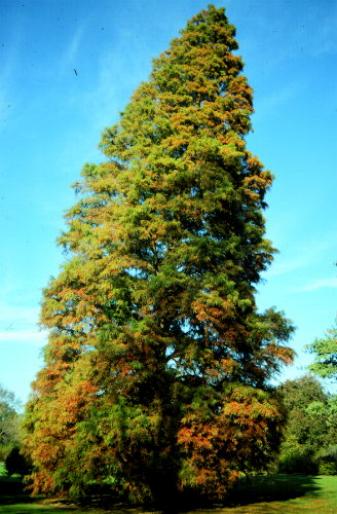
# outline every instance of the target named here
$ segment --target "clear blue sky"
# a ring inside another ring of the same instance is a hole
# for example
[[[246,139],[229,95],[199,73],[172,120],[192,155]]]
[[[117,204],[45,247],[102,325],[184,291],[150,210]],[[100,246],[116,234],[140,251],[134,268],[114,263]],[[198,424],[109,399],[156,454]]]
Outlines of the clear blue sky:
[[[146,80],[151,68],[151,59],[165,49],[191,16],[206,6],[208,2],[197,0],[81,0],[0,0],[0,229],[1,239],[0,262],[0,382],[24,401],[29,393],[29,385],[42,362],[40,352],[46,337],[37,327],[41,291],[51,275],[56,275],[63,257],[55,242],[63,226],[63,213],[75,200],[69,185],[78,179],[82,165],[101,158],[97,146],[103,128],[113,123],[140,81]],[[280,251],[260,287],[258,301],[261,308],[274,305],[283,310],[298,328],[291,343],[299,355],[295,363],[281,378],[301,375],[310,357],[303,352],[304,345],[321,335],[335,320],[337,304],[337,224],[336,207],[337,173],[337,2],[333,0],[228,0],[214,4],[226,7],[230,21],[236,25],[241,54],[245,62],[245,72],[255,91],[254,133],[249,136],[249,146],[275,175],[276,179],[268,200],[270,207],[266,212],[268,236]]]

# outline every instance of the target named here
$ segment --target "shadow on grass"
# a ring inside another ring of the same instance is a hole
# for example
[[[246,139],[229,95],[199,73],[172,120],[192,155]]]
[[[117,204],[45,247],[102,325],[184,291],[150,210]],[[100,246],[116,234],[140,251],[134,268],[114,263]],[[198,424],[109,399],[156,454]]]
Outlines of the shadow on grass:
[[[73,514],[77,512],[79,514],[100,514],[105,511],[104,506],[100,505],[89,504],[85,506],[76,506],[65,501],[53,499],[49,500],[41,498],[33,498],[25,491],[25,487],[22,481],[19,477],[8,477],[2,476],[0,479],[0,514]],[[140,509],[123,505],[114,505],[108,510],[109,514],[137,514],[143,511]]]
[[[307,494],[314,495],[318,493],[319,489],[314,476],[300,475],[274,475],[250,477],[241,480],[231,493],[229,497],[227,505],[234,506],[244,505],[252,503],[278,501],[284,501],[301,497]]]
[[[308,494],[312,496],[317,494],[319,490],[315,477],[300,475],[270,475],[268,476],[259,476],[242,479],[230,495],[224,507],[239,507],[262,502],[267,503],[275,501],[284,501],[302,497]],[[68,504],[42,504],[37,500],[24,493],[24,487],[19,478],[0,477],[0,514],[49,514],[79,512],[99,512],[95,509],[103,505],[91,505],[91,509],[83,508],[78,509]],[[109,513],[127,514],[140,513],[143,509],[114,504],[110,506]],[[180,513],[189,511],[197,506],[192,502],[184,505],[180,504],[176,509],[171,506],[170,510],[160,512]],[[205,513],[213,510],[209,505],[204,505]]]
[[[19,497],[26,498],[26,495],[24,491],[24,486],[21,479],[18,477],[4,476],[0,476],[0,503],[8,503],[12,498],[14,503]]]
[[[35,505],[37,500],[33,498],[25,491],[25,487],[20,477],[16,477],[0,476],[0,514],[5,513],[5,512],[18,514],[30,512],[40,513],[45,512],[46,514],[46,509]]]

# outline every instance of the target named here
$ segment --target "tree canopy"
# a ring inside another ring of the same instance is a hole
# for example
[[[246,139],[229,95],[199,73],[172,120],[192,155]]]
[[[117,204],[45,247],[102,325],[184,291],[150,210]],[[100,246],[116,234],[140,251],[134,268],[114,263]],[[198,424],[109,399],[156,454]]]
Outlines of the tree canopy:
[[[321,338],[317,338],[314,342],[307,346],[314,356],[314,361],[310,366],[311,371],[321,377],[336,380],[337,376],[337,325],[327,331],[325,335]]]
[[[280,471],[291,473],[305,473],[312,474],[318,472],[322,474],[337,474],[336,420],[337,408],[337,397],[326,393],[318,380],[310,374],[298,379],[287,381],[278,388],[287,412],[287,420],[279,458]]]
[[[65,491],[78,496],[94,483],[109,487],[112,492],[138,501],[169,500],[178,492],[192,492],[221,500],[242,471],[264,468],[279,445],[283,413],[269,383],[282,364],[291,362],[292,352],[285,344],[293,327],[275,308],[259,313],[254,296],[262,273],[270,264],[275,250],[265,236],[265,195],[272,182],[272,175],[246,147],[245,137],[251,128],[250,117],[253,111],[252,92],[242,71],[244,65],[236,52],[235,29],[227,20],[224,10],[211,6],[191,19],[167,51],[154,61],[151,77],[136,90],[117,123],[104,131],[100,146],[106,158],[101,164],[86,164],[75,188],[81,198],[66,215],[68,227],[59,241],[69,255],[62,269],[43,292],[42,322],[50,331],[43,368],[37,376],[26,415],[26,452],[31,455],[35,468],[31,478],[35,492]]]
[[[6,456],[13,446],[18,443],[19,437],[19,417],[17,411],[17,401],[13,393],[0,386],[0,460],[4,460]]]

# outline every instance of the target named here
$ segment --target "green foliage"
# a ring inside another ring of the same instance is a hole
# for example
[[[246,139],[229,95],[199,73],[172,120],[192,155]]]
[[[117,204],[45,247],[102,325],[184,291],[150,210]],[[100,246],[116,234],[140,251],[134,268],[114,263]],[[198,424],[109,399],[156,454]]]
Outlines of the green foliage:
[[[313,364],[309,366],[312,372],[323,378],[336,379],[337,377],[337,327],[334,327],[328,330],[323,338],[319,338],[309,345],[308,348],[315,356],[315,360]]]
[[[330,444],[329,446],[325,446],[318,451],[316,455],[316,461],[318,462],[319,470],[319,474],[326,475],[337,475],[337,444]]]
[[[279,458],[279,470],[281,473],[298,474],[309,474],[307,475],[317,474],[318,470],[318,466],[312,448],[309,446],[304,444],[300,444],[296,438],[288,435],[286,441],[282,444],[281,451]]]
[[[301,411],[305,411],[311,403],[317,404],[317,402],[324,402],[327,400],[327,396],[318,380],[313,375],[305,375],[297,380],[289,380],[285,382],[279,387],[279,391],[282,396],[283,403],[288,411],[291,411],[295,409],[300,409]]]
[[[5,476],[7,473],[6,468],[4,462],[0,462],[0,477]]]
[[[31,477],[34,492],[67,492],[76,496],[90,484],[110,484],[115,493],[136,501],[171,502],[177,494],[189,492],[221,500],[243,471],[265,468],[279,444],[283,413],[268,382],[283,364],[291,362],[292,352],[285,344],[293,328],[282,314],[272,309],[259,313],[254,296],[261,274],[272,261],[274,249],[265,236],[265,196],[273,180],[270,172],[247,150],[245,138],[251,128],[252,92],[242,72],[243,64],[238,54],[234,27],[228,23],[224,10],[211,6],[193,18],[167,51],[155,60],[150,78],[137,89],[117,124],[104,132],[100,146],[107,160],[99,165],[85,165],[80,183],[75,186],[81,197],[67,215],[68,227],[59,242],[70,255],[58,276],[45,288],[41,321],[51,332],[45,352],[45,365],[38,375],[26,415],[26,453],[32,456],[35,468]]]
[[[285,382],[279,389],[287,412],[287,422],[279,459],[279,468],[281,472],[294,473],[304,473],[311,474],[315,473],[328,474],[334,474],[336,470],[335,460],[336,422],[337,397],[327,395],[318,381],[312,376],[308,375],[299,379]]]
[[[19,443],[20,437],[20,429],[19,416],[16,409],[17,403],[14,394],[0,386],[0,461],[4,461],[6,457],[13,447],[15,445]]]

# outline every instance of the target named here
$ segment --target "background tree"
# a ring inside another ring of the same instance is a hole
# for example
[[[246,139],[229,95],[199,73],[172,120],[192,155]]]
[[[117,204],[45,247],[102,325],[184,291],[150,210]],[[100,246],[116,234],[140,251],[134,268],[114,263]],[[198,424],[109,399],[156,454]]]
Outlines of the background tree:
[[[310,366],[310,370],[314,373],[323,378],[336,379],[337,377],[337,326],[335,326],[326,332],[325,336],[321,338],[317,338],[312,344],[308,345],[308,348],[315,357],[314,363]]]
[[[279,464],[280,471],[291,473],[308,473],[337,474],[336,418],[337,398],[324,392],[323,387],[314,376],[307,375],[298,379],[287,381],[278,388],[283,400],[287,414],[287,422],[280,451]]]
[[[4,461],[7,455],[15,445],[19,444],[19,416],[17,412],[18,403],[15,398],[14,394],[8,391],[1,386],[0,387],[0,461]]]
[[[6,470],[9,475],[18,474],[22,476],[26,475],[31,472],[31,467],[30,463],[23,455],[18,446],[13,446],[7,455],[5,459],[5,466]]]
[[[259,314],[254,297],[260,275],[271,263],[274,250],[265,236],[265,196],[273,177],[246,148],[245,135],[249,132],[253,93],[242,73],[243,64],[238,54],[234,27],[228,23],[224,10],[211,6],[193,18],[170,47],[155,61],[150,79],[138,88],[117,124],[103,133],[101,147],[108,160],[98,165],[86,165],[76,189],[82,197],[67,215],[68,229],[59,240],[70,255],[58,277],[52,280],[44,293],[42,321],[51,331],[45,354],[45,365],[35,381],[32,399],[28,406],[26,448],[36,465],[32,478],[35,491],[67,491],[79,495],[92,482],[108,484],[117,492],[141,501],[159,499],[166,503],[179,491],[189,491],[220,500],[242,471],[264,468],[278,446],[283,414],[268,381],[284,363],[290,363],[293,352],[284,345],[292,329],[288,321],[274,309]]]

